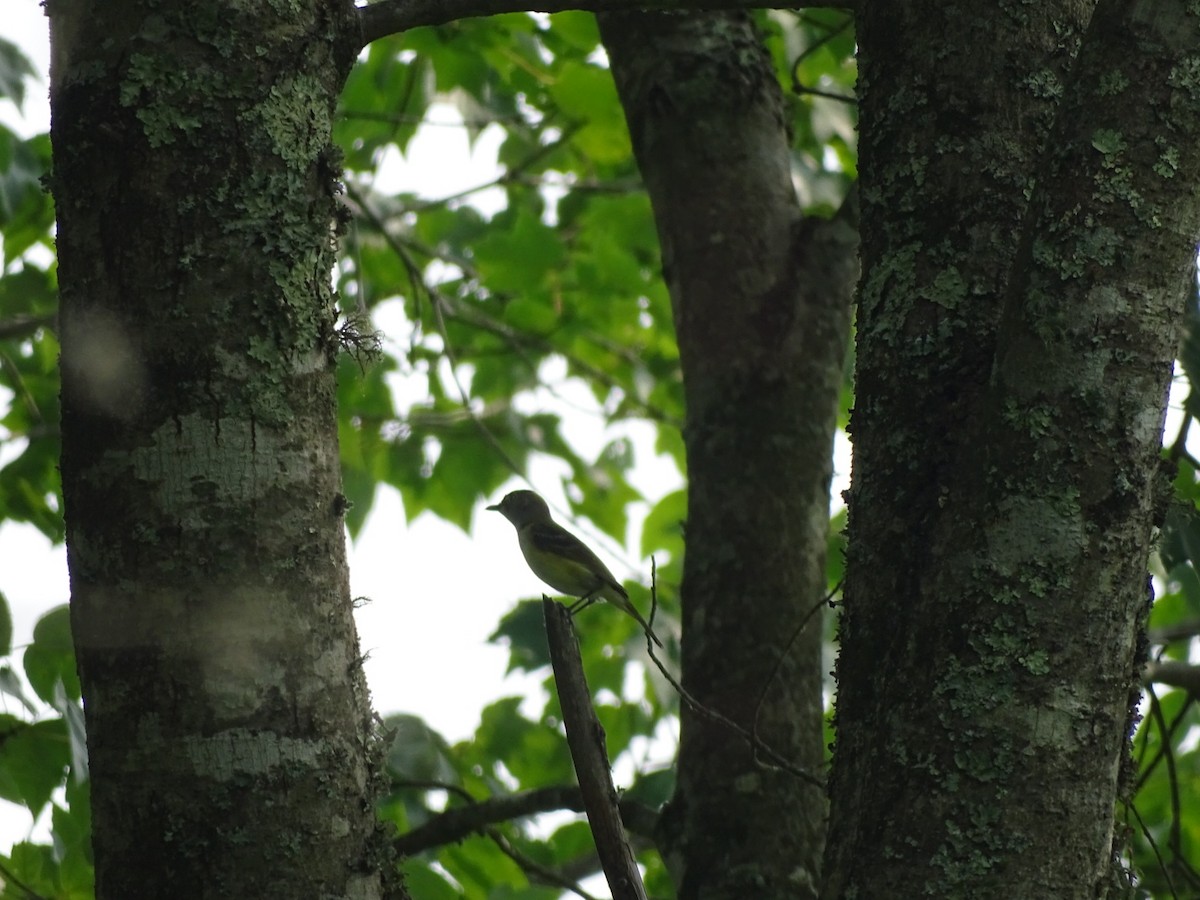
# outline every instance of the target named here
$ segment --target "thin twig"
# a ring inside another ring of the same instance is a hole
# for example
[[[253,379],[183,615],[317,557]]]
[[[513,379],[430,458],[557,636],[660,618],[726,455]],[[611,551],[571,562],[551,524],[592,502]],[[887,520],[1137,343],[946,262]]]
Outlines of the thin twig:
[[[11,390],[18,396],[28,409],[32,416],[38,420],[44,422],[44,418],[36,401],[32,394],[28,389],[22,376],[20,369],[7,353],[0,352],[0,370],[7,370],[11,380]]]
[[[47,900],[47,898],[33,890],[30,886],[17,877],[8,866],[0,862],[0,876],[6,885],[11,884],[16,887],[25,892],[30,900]]]
[[[653,644],[647,634],[647,649],[650,657],[659,671],[689,707],[695,712],[721,724],[726,726],[745,739],[755,752],[755,759],[761,765],[765,765],[757,754],[762,753],[774,767],[817,787],[825,787],[823,779],[794,764],[760,739],[757,735],[720,713],[702,704],[684,688],[680,682],[670,673],[655,653]],[[651,599],[652,597],[651,624],[657,607],[656,560],[652,557]]]
[[[341,109],[338,114],[341,118],[381,122],[392,124],[455,128],[484,128],[491,124],[499,124],[503,123],[525,125],[530,125],[520,114],[506,115],[494,115],[479,119],[461,119],[457,121],[440,121],[428,119],[422,115],[410,115],[361,110]]]
[[[757,741],[760,717],[767,695],[769,688],[780,672],[783,664],[795,642],[816,613],[824,606],[833,607],[834,603],[833,598],[841,589],[844,579],[840,579],[834,587],[803,616],[777,658],[773,670],[763,684],[756,706],[752,722],[752,731]]]
[[[1195,696],[1189,693],[1175,718],[1170,724],[1166,733],[1162,735],[1160,747],[1150,762],[1141,766],[1138,779],[1134,787],[1134,793],[1141,790],[1152,774],[1164,756],[1164,748],[1174,740],[1176,732],[1184,722],[1187,713],[1191,705],[1195,701]],[[1147,685],[1146,691],[1154,697],[1153,685]],[[1149,731],[1145,730],[1147,746]]]
[[[1152,833],[1137,810],[1135,805],[1131,803],[1127,806],[1137,820],[1143,835],[1150,847],[1158,863],[1159,867],[1174,900],[1179,900],[1179,896],[1176,890],[1167,864],[1164,860]]]
[[[454,784],[437,780],[404,779],[394,781],[392,785],[396,787],[427,791],[432,790],[440,790],[457,796],[471,804],[479,803],[466,789]],[[503,818],[510,818],[510,815]]]
[[[409,206],[407,211],[419,212],[442,207],[450,203],[490,188],[503,186],[513,182],[528,169],[564,145],[582,128],[584,123],[576,122],[563,127],[558,138],[538,145],[522,159],[515,164],[506,168],[499,176],[484,183],[432,200]],[[551,122],[550,117],[540,126],[544,129]]]
[[[1178,776],[1173,749],[1167,737],[1168,733],[1167,724],[1158,697],[1153,691],[1149,691],[1151,714],[1157,724],[1163,737],[1163,747],[1167,770],[1172,818],[1168,843],[1179,857],[1181,820],[1180,810]]]
[[[857,103],[856,97],[809,87],[801,82],[799,76],[799,67],[804,60],[848,29],[853,23],[854,19],[853,15],[848,15],[841,25],[825,34],[799,54],[793,62],[791,70],[792,88],[793,92],[817,96],[853,105]]]
[[[485,832],[501,851],[511,859],[527,874],[534,875],[544,883],[556,886],[572,892],[585,900],[599,900],[595,896],[585,891],[578,883],[555,871],[537,862],[513,846],[498,829],[488,828]]]

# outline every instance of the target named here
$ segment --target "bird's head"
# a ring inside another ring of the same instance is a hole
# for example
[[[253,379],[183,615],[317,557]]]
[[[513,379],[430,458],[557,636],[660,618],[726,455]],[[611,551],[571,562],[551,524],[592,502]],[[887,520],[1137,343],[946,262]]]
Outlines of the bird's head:
[[[550,521],[549,509],[546,503],[538,494],[528,490],[519,490],[507,494],[498,504],[487,507],[487,509],[499,512],[509,520],[515,527],[519,529],[528,524],[541,521]]]

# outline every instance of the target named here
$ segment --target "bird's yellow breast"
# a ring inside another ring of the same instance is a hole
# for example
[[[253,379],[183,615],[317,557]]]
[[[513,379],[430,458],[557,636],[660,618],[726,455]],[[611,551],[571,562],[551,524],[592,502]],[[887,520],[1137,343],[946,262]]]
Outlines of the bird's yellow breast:
[[[582,597],[592,594],[605,585],[604,581],[584,563],[538,548],[530,531],[524,528],[519,535],[520,546],[530,568],[541,580],[559,592],[574,597]]]

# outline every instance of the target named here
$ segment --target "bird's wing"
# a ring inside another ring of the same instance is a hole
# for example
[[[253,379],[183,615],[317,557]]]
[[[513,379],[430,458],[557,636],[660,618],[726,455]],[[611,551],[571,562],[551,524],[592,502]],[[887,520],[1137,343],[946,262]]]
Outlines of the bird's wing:
[[[579,539],[562,528],[552,523],[535,523],[529,526],[529,534],[536,547],[543,551],[576,563],[582,568],[598,576],[600,580],[624,597],[629,595],[595,553]]]

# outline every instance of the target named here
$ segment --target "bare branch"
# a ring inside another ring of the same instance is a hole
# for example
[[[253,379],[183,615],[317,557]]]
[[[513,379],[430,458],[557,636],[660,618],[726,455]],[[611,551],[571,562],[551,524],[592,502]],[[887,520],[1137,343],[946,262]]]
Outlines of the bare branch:
[[[567,739],[589,822],[600,860],[614,900],[646,900],[645,889],[624,829],[615,788],[612,783],[604,732],[593,707],[570,614],[565,608],[544,596],[543,609],[556,691],[559,697]]]
[[[1148,640],[1153,645],[1163,645],[1193,638],[1200,636],[1200,619],[1189,619],[1172,625],[1148,630]]]
[[[364,45],[380,38],[422,26],[439,25],[463,18],[483,17],[507,13],[534,11],[550,13],[574,10],[597,12],[628,12],[640,10],[685,11],[775,8],[795,8],[779,0],[649,0],[417,0],[382,0],[376,3],[358,8]],[[819,2],[805,5],[841,8],[851,8],[857,5],[853,0],[841,0],[841,2]]]
[[[579,786],[569,785],[542,788],[471,803],[466,806],[449,809],[420,826],[398,837],[393,845],[400,853],[409,855],[439,846],[457,842],[472,834],[482,833],[495,824],[542,813],[561,810],[585,811]],[[651,837],[658,814],[644,804],[623,798],[620,803],[622,821],[630,832],[645,837]],[[409,786],[427,789],[458,790],[449,785],[423,783],[417,784],[401,783],[400,787]]]
[[[1184,689],[1193,694],[1200,695],[1200,667],[1188,663],[1173,661],[1156,661],[1148,663],[1143,672],[1143,680],[1148,683],[1155,683]]]
[[[0,321],[0,339],[24,338],[31,335],[41,328],[48,327],[53,327],[55,320],[55,314],[46,314],[44,315],[18,315]]]

